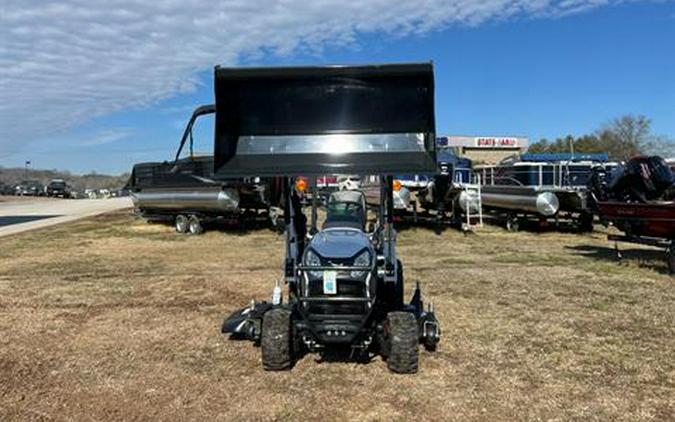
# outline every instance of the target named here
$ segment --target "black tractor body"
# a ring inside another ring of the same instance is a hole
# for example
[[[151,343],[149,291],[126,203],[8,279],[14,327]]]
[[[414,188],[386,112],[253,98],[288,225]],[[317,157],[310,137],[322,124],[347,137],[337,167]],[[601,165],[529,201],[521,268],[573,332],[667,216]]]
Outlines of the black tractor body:
[[[222,332],[252,340],[262,347],[263,365],[268,370],[288,369],[305,352],[327,352],[333,349],[346,349],[361,356],[377,353],[385,357],[392,372],[417,372],[418,344],[435,349],[440,337],[440,329],[431,305],[425,309],[418,285],[409,304],[403,300],[403,266],[396,252],[396,233],[393,222],[393,175],[402,173],[433,174],[437,171],[434,153],[435,135],[432,64],[246,69],[215,68],[216,109],[215,176],[222,178],[257,176],[283,177],[283,207],[286,247],[282,277],[276,282],[271,301],[255,302],[235,312],[224,321]],[[377,201],[368,203],[362,190],[334,192],[322,206],[315,188],[317,178],[336,173],[363,176],[362,189],[376,192]],[[303,204],[311,204],[311,212],[303,213]],[[281,284],[287,284],[287,295],[281,293]],[[319,229],[319,214],[325,218]]]

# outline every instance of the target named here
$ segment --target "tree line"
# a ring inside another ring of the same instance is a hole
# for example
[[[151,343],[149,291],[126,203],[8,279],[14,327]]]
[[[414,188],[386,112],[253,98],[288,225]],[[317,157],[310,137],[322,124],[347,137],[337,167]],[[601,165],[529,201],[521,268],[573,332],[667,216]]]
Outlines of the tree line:
[[[593,133],[575,137],[571,135],[553,140],[542,139],[530,145],[528,152],[534,153],[553,152],[595,153],[600,152],[608,153],[610,160],[621,161],[637,155],[659,155],[665,157],[675,157],[675,141],[669,137],[653,135],[651,128],[651,119],[641,115],[624,115],[609,122]]]
[[[78,191],[83,191],[87,188],[94,189],[108,189],[115,190],[119,189],[125,185],[130,177],[129,173],[125,173],[121,175],[112,175],[98,174],[94,172],[87,174],[80,175],[71,173],[67,171],[15,168],[6,168],[0,167],[0,184],[5,184],[11,186],[25,179],[30,180],[36,180],[40,182],[44,185],[48,184],[51,179],[63,179],[74,189]]]

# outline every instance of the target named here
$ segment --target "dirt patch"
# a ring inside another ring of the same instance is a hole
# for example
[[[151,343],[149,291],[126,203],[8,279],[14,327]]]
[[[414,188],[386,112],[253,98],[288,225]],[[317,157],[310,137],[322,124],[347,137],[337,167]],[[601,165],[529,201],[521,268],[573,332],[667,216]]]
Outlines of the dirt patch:
[[[491,226],[470,237],[450,230],[439,236],[425,229],[404,230],[398,235],[409,288],[420,280],[442,323],[444,336],[436,354],[421,354],[421,372],[413,376],[393,376],[378,357],[368,364],[321,362],[308,355],[289,373],[266,373],[261,370],[259,349],[246,342],[230,341],[218,333],[223,317],[253,298],[267,298],[280,271],[284,245],[280,236],[268,230],[249,231],[245,235],[212,231],[198,237],[179,236],[168,226],[146,224],[123,211],[0,239],[0,420],[52,419],[107,420],[359,419],[490,420],[538,419],[665,420],[675,418],[675,285],[658,253],[631,246],[627,265],[615,264],[603,233],[593,235],[510,233]]]

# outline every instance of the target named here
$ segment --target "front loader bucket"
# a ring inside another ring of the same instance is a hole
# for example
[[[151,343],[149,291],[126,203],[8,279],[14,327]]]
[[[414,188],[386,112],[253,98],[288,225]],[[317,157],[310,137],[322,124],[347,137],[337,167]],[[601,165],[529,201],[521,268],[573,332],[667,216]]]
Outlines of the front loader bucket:
[[[215,68],[216,123],[214,152],[216,176],[224,178],[247,176],[346,174],[365,174],[432,173],[436,171],[433,67],[430,63],[385,65],[278,68]]]

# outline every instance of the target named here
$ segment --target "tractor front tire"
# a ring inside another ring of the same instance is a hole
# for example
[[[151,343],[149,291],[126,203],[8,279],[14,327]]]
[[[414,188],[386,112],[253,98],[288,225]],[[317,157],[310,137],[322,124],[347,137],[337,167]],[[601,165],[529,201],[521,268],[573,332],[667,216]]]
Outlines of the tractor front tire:
[[[412,374],[417,372],[419,356],[418,350],[419,339],[418,326],[414,314],[407,312],[390,312],[387,316],[385,331],[387,340],[387,364],[390,371],[403,374]]]
[[[286,370],[291,368],[293,361],[293,339],[291,321],[291,312],[284,309],[273,309],[264,314],[263,319],[261,339],[262,362],[264,370],[275,371]]]

